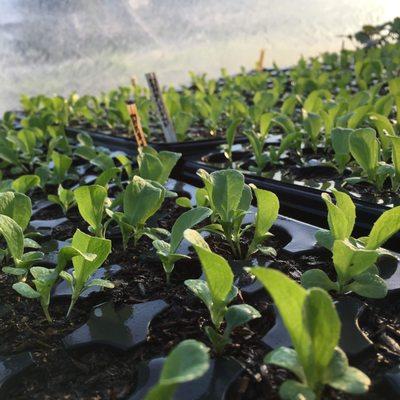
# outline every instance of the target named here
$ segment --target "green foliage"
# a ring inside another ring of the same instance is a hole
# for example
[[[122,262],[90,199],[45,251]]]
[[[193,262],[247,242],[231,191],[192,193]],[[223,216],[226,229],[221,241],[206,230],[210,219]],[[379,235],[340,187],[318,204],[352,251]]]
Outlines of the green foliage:
[[[189,339],[178,344],[171,352],[165,360],[158,383],[146,394],[144,400],[173,400],[175,392],[178,386],[183,383],[192,381],[199,378],[205,374],[209,367],[209,359],[208,348],[200,342]]]
[[[48,200],[60,206],[64,213],[65,215],[71,207],[75,204],[75,199],[73,190],[69,189],[63,188],[64,187],[60,184],[57,191],[57,195],[48,195]]]
[[[279,208],[279,202],[277,198],[273,193],[257,188],[253,185],[251,189],[244,181],[244,177],[240,172],[233,170],[227,170],[217,171],[210,174],[203,170],[199,170],[198,174],[202,179],[204,183],[204,194],[213,212],[214,223],[202,229],[221,235],[231,247],[234,256],[238,258],[247,258],[256,251],[271,252],[271,248],[266,248],[262,246],[264,241],[269,235],[269,230],[277,217]],[[242,227],[243,218],[249,211],[252,199],[252,189],[256,196],[258,207],[257,215],[253,224]],[[255,232],[251,243],[245,255],[241,247],[241,239],[244,233],[253,227]]]
[[[89,186],[81,186],[74,190],[74,196],[80,213],[82,217],[89,225],[89,231],[97,237],[105,237],[105,233],[108,223],[103,225],[103,219],[105,215],[105,205],[107,197],[107,191],[103,186],[97,185],[93,185]]]
[[[167,282],[168,284],[170,281],[170,276],[174,268],[175,262],[183,258],[190,258],[186,255],[177,253],[178,248],[183,238],[185,230],[193,227],[204,220],[211,215],[212,211],[205,207],[197,207],[187,211],[178,217],[172,228],[169,243],[163,240],[158,239],[153,241],[153,245],[163,265],[164,270],[166,274]]]
[[[17,282],[12,286],[15,291],[24,297],[32,299],[39,299],[42,308],[46,318],[49,322],[53,322],[49,313],[50,297],[52,289],[56,282],[58,281],[60,274],[65,268],[68,262],[74,257],[81,257],[87,261],[92,261],[96,258],[95,254],[82,253],[82,252],[72,246],[66,246],[59,251],[56,268],[52,269],[36,266],[30,268],[30,273],[34,279],[32,281],[35,288],[34,290],[27,282]]]
[[[384,252],[379,247],[400,230],[400,207],[396,207],[383,213],[375,223],[368,237],[355,239],[351,236],[355,222],[355,207],[350,197],[342,192],[335,191],[336,204],[332,204],[330,196],[324,193],[323,198],[328,208],[328,219],[329,231],[322,230],[317,233],[316,238],[319,243],[333,252],[333,262],[337,277],[336,281],[331,280],[325,271],[317,269],[311,269],[302,274],[302,283],[305,288],[318,287],[343,293],[354,292],[363,297],[382,298],[387,295],[387,287],[385,282],[379,275],[379,269],[375,266],[379,256]]]
[[[122,199],[123,205],[123,211],[114,211],[106,209],[107,214],[117,223],[120,229],[125,249],[130,239],[133,238],[135,247],[140,239],[144,234],[153,240],[158,240],[160,234],[168,236],[168,232],[159,228],[151,228],[146,225],[148,219],[154,215],[160,208],[164,201],[166,193],[166,189],[160,184],[156,182],[146,180],[138,176],[134,176],[133,179],[127,186],[123,193]]]
[[[110,281],[101,279],[90,279],[94,273],[98,270],[107,258],[111,251],[111,242],[110,240],[97,237],[93,237],[77,230],[72,239],[71,245],[73,249],[81,253],[89,256],[82,256],[80,255],[72,256],[73,270],[72,275],[65,271],[61,271],[60,275],[67,283],[71,288],[72,294],[70,306],[68,310],[67,317],[69,316],[76,302],[81,294],[86,290],[93,286],[99,286],[107,288],[112,288],[115,286]],[[91,256],[93,255],[97,256],[94,258]]]
[[[162,151],[157,154],[157,151],[150,147],[146,147],[142,149],[137,158],[138,163],[139,167],[139,176],[145,179],[157,182],[161,184],[165,184],[169,177],[173,169],[180,158],[182,154],[166,151]]]
[[[293,349],[281,347],[274,350],[265,357],[265,362],[290,370],[299,381],[289,379],[283,383],[279,392],[281,398],[287,400],[293,400],[301,398],[309,400],[320,399],[325,385],[329,385],[336,389],[352,394],[361,394],[366,392],[370,385],[370,380],[364,373],[348,365],[348,361],[346,355],[338,346],[341,328],[340,320],[330,297],[324,290],[317,288],[306,290],[282,273],[269,268],[256,267],[248,269],[263,285],[270,294],[278,308],[293,345]]]
[[[206,306],[209,310],[212,322],[214,326],[207,326],[205,330],[217,353],[221,354],[227,344],[231,343],[230,335],[235,328],[261,316],[259,312],[249,305],[245,304],[235,305],[228,307],[231,302],[237,297],[238,290],[233,284],[233,280],[234,276],[228,263],[224,258],[212,252],[208,245],[197,231],[189,229],[185,231],[185,237],[194,247],[199,257],[206,280],[186,280],[185,284]],[[224,320],[227,323],[222,333],[221,327]]]

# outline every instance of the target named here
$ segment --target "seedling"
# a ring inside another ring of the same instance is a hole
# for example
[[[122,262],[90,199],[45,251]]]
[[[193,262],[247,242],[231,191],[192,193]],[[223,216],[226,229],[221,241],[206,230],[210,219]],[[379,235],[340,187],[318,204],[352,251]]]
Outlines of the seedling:
[[[333,204],[329,195],[323,193],[323,198],[328,208],[328,217],[329,231],[322,230],[317,233],[316,238],[319,243],[332,251],[334,267],[337,275],[337,281],[332,281],[325,272],[319,269],[312,269],[305,272],[302,276],[302,283],[305,288],[319,287],[341,293],[354,292],[361,296],[373,298],[384,298],[387,293],[387,287],[385,281],[380,277],[376,263],[380,255],[387,252],[379,247],[393,235],[400,230],[400,207],[396,207],[383,213],[375,223],[368,237],[355,239],[351,236],[354,226],[356,217],[354,204],[349,196],[342,192],[334,191],[337,204]]]
[[[181,154],[167,151],[162,151],[158,153],[157,151],[150,147],[143,147],[139,153],[137,159],[139,167],[139,176],[145,179],[157,182],[164,185],[168,179],[174,167],[181,156]]]
[[[285,400],[303,399],[308,400],[319,400],[326,384],[338,390],[352,394],[361,394],[367,392],[371,383],[369,378],[361,371],[349,365],[346,355],[338,346],[341,328],[340,320],[331,298],[325,291],[319,288],[305,289],[279,271],[268,268],[256,267],[248,270],[255,275],[272,297],[278,309],[293,344],[293,348],[279,347],[268,354],[264,359],[265,363],[273,364],[286,369],[293,373],[297,380],[289,379],[282,384],[279,390],[280,397]]]
[[[164,363],[158,382],[147,394],[143,400],[173,400],[175,392],[180,384],[198,379],[206,373],[209,367],[209,359],[208,348],[200,342],[189,339],[178,344],[169,354]]]
[[[159,239],[159,234],[168,235],[168,232],[159,228],[151,228],[146,225],[148,219],[158,211],[163,203],[166,195],[166,189],[160,184],[156,182],[150,182],[136,175],[130,184],[128,184],[122,196],[123,208],[123,212],[106,209],[107,214],[118,224],[122,235],[124,249],[126,248],[129,240],[133,237],[134,246],[136,246],[140,238],[144,235],[150,237],[153,241]]]
[[[104,238],[109,221],[103,224],[103,219],[105,215],[105,206],[107,198],[107,191],[103,186],[97,185],[92,185],[90,186],[81,186],[74,190],[74,196],[80,213],[82,217],[89,225],[89,231],[96,236]]]
[[[52,319],[49,313],[50,298],[51,290],[59,278],[60,274],[65,268],[68,262],[74,257],[80,257],[87,261],[94,261],[97,255],[93,254],[83,253],[72,246],[68,246],[61,249],[58,255],[56,268],[52,269],[36,266],[30,268],[30,272],[34,279],[33,278],[34,289],[25,282],[17,282],[11,287],[23,297],[39,300],[45,316],[47,320],[51,323]]]
[[[78,251],[82,253],[96,255],[95,259],[91,257],[76,256],[72,258],[73,268],[72,274],[61,270],[60,275],[67,283],[70,287],[72,292],[71,302],[67,313],[67,317],[69,316],[75,304],[79,297],[83,292],[91,287],[96,286],[107,288],[113,288],[114,284],[108,280],[100,279],[90,279],[107,258],[111,251],[111,241],[109,240],[97,237],[93,237],[82,232],[78,229],[75,233],[72,239],[71,246]]]
[[[229,170],[217,171],[210,174],[203,170],[199,170],[198,174],[202,179],[205,186],[203,192],[198,192],[200,201],[205,203],[206,198],[210,207],[213,211],[214,224],[202,228],[220,235],[227,241],[235,257],[240,258],[248,258],[252,254],[258,251],[266,253],[273,253],[273,249],[264,247],[263,243],[268,236],[270,236],[269,230],[277,218],[279,209],[279,201],[275,194],[271,192],[256,188],[254,185],[250,186],[244,183],[244,176],[240,172],[233,170]],[[245,216],[249,211],[252,199],[252,189],[256,197],[258,208],[256,216],[253,224],[242,227],[242,223]],[[244,233],[254,226],[254,235],[246,254],[243,254],[240,241]]]
[[[0,231],[6,242],[7,248],[1,250],[1,254],[7,260],[10,255],[13,260],[13,266],[6,266],[2,268],[3,272],[15,275],[23,278],[28,272],[31,266],[42,259],[43,253],[35,251],[24,253],[24,248],[38,248],[41,246],[30,238],[24,236],[24,232],[28,225],[30,220],[32,207],[30,198],[24,194],[11,192],[0,193]]]
[[[212,212],[209,208],[201,207],[197,207],[185,212],[177,218],[172,228],[169,243],[163,240],[158,239],[153,241],[153,245],[157,251],[157,253],[163,265],[164,270],[166,274],[167,283],[170,283],[170,276],[174,268],[175,262],[183,258],[190,258],[189,256],[182,254],[177,254],[176,252],[179,246],[182,241],[185,230],[191,228],[210,216]]]
[[[62,185],[59,185],[57,192],[57,195],[48,195],[48,200],[60,206],[63,211],[64,214],[67,214],[68,210],[76,203],[73,190],[64,188]]]
[[[213,326],[207,326],[205,329],[207,335],[214,347],[217,354],[221,354],[226,346],[231,343],[230,335],[234,329],[252,320],[261,316],[259,312],[248,304],[228,305],[237,298],[238,290],[233,284],[234,276],[230,267],[226,260],[222,257],[212,252],[209,247],[200,234],[196,231],[190,229],[185,231],[184,236],[194,247],[199,257],[206,280],[206,282],[200,279],[192,280],[186,280],[185,284],[208,308]],[[222,328],[223,321],[227,324]]]

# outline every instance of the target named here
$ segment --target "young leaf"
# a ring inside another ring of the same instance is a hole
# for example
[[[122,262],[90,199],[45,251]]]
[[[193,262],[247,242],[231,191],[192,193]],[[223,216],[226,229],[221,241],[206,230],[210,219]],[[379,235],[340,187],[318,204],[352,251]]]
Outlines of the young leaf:
[[[107,190],[103,186],[95,185],[89,186],[81,186],[74,190],[74,195],[79,211],[84,220],[89,224],[96,236],[101,237],[102,235],[102,223],[105,205],[105,200],[107,196]]]
[[[366,248],[370,250],[379,248],[379,247],[400,230],[400,205],[390,210],[385,211],[378,219],[374,224],[372,229],[368,237],[367,241]]]
[[[205,374],[209,367],[209,359],[208,348],[200,342],[190,339],[182,342],[172,350],[166,359],[162,369],[159,381],[145,396],[144,400],[172,400],[174,393],[177,388],[177,385],[197,379]]]

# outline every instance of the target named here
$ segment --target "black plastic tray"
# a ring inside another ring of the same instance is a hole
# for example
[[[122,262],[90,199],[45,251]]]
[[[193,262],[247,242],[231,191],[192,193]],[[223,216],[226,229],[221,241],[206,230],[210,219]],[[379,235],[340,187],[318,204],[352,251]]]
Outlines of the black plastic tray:
[[[193,141],[178,142],[166,143],[149,141],[148,144],[157,150],[166,150],[175,152],[179,152],[185,155],[203,153],[215,149],[220,145],[226,143],[225,138],[217,138],[215,139],[204,139]],[[82,132],[88,133],[93,139],[96,145],[101,146],[106,146],[113,150],[119,150],[124,151],[131,155],[137,153],[136,144],[133,138],[129,138],[113,136],[100,132],[96,132],[81,128],[66,127],[65,129],[68,134],[76,135]],[[247,138],[243,136],[239,136],[235,139],[235,143],[244,143],[249,142]]]

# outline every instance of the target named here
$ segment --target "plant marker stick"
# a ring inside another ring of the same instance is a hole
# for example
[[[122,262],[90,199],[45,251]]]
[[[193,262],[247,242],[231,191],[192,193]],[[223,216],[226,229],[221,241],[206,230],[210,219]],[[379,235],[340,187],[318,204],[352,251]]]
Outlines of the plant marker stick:
[[[264,67],[265,49],[261,48],[263,49],[260,49],[259,59],[256,64],[256,67],[257,71],[261,72],[262,71]]]
[[[162,127],[164,135],[166,142],[177,142],[176,134],[166,107],[164,102],[158,80],[155,73],[148,73],[145,75],[151,94],[152,98],[157,108],[158,114]]]
[[[134,90],[136,88],[137,84],[137,80],[136,76],[132,76],[131,79],[131,84]]]
[[[135,139],[139,148],[147,146],[147,141],[144,134],[141,124],[139,115],[138,113],[136,104],[127,104],[128,113],[129,113],[131,120],[133,128]]]

